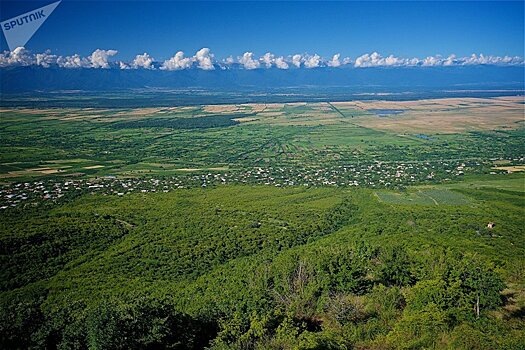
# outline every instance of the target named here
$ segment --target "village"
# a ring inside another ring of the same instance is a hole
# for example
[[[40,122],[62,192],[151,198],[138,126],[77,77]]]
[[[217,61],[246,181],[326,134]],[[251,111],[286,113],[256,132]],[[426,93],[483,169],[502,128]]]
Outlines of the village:
[[[294,186],[320,187],[324,186],[341,187],[360,187],[394,189],[401,189],[411,185],[440,183],[454,180],[466,174],[480,173],[484,165],[478,161],[456,161],[410,162],[389,162],[375,161],[368,163],[341,165],[334,165],[326,167],[272,166],[268,167],[259,167],[237,170],[200,172],[170,176],[161,176],[123,177],[111,175],[82,178],[49,177],[31,181],[10,183],[0,187],[0,210],[38,204],[44,202],[58,202],[62,199],[72,198],[82,194],[94,194],[124,196],[134,193],[167,192],[178,189],[234,184],[262,185],[279,187]]]

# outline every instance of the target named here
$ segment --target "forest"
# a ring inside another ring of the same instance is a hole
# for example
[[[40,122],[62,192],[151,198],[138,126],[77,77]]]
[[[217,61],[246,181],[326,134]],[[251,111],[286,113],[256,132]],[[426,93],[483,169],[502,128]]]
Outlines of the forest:
[[[205,189],[185,189],[168,193],[130,195],[126,198],[99,195],[79,196],[56,206],[4,211],[0,222],[2,271],[0,324],[3,348],[57,348],[124,349],[128,348],[227,349],[521,349],[525,343],[523,330],[525,305],[523,220],[523,187],[501,189],[509,180],[487,182],[479,179],[464,187],[459,186],[450,190],[468,198],[468,202],[434,205],[415,203],[392,204],[380,200],[375,191],[364,189],[343,190],[326,188],[275,188],[264,186],[221,186]],[[495,228],[487,229],[487,222],[496,222]]]

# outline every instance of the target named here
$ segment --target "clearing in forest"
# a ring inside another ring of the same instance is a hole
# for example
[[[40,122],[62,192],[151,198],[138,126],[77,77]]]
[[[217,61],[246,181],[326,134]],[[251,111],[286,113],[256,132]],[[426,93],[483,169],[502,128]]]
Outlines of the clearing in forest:
[[[459,193],[446,189],[425,189],[414,192],[378,191],[375,193],[379,200],[385,203],[391,204],[408,205],[466,205],[470,203],[469,198]]]

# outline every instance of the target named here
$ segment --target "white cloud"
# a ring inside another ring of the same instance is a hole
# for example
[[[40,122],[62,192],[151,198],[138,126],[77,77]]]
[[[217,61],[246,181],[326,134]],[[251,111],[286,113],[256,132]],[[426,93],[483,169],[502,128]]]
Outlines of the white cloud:
[[[18,47],[12,51],[4,51],[4,53],[0,54],[0,67],[13,66],[21,65],[24,66],[31,65],[36,63],[32,55],[30,55],[29,51],[22,47]]]
[[[38,64],[47,65],[55,64],[62,68],[103,68],[105,69],[110,68],[109,58],[116,55],[119,52],[115,50],[105,50],[97,49],[88,57],[84,58],[77,54],[70,56],[62,57],[64,56],[58,56],[50,55],[48,51],[43,56],[35,55]]]
[[[92,69],[93,68],[110,68],[109,64],[108,59],[118,53],[118,51],[114,50],[106,50],[96,49],[88,58],[89,62],[90,61]]]
[[[219,62],[218,63],[219,68],[222,70],[227,70],[231,68],[231,67],[235,62],[234,58],[231,55],[224,59],[223,59]]]
[[[524,64],[525,62],[523,58],[518,56],[511,57],[509,56],[503,56],[505,57],[501,57],[501,62],[499,63],[508,64],[514,64],[512,65],[520,64]]]
[[[198,64],[198,68],[205,70],[212,70],[214,69],[213,62],[213,53],[212,55],[209,48],[203,48],[198,51],[197,52],[194,57],[195,60]]]
[[[456,62],[456,55],[452,54],[448,56],[448,57],[443,63],[444,66],[451,66],[455,64]]]
[[[269,52],[268,52],[259,59],[265,64],[266,68],[271,68],[273,64],[275,61],[274,55]]]
[[[340,58],[340,54],[335,54],[331,60],[327,62],[327,65],[331,67],[339,67],[341,65]]]
[[[168,60],[164,61],[160,68],[162,70],[177,70],[188,69],[192,67],[195,62],[198,68],[205,70],[211,70],[215,69],[213,62],[213,57],[215,57],[211,53],[209,48],[201,48],[193,57],[185,57],[184,52],[178,51],[173,57]]]
[[[52,64],[56,63],[57,59],[57,55],[52,55],[48,49],[46,52],[40,54],[36,54],[35,56],[36,60],[36,65],[39,65],[45,68],[49,68]]]
[[[393,55],[390,55],[386,57],[381,56],[378,52],[374,52],[371,54],[365,54],[355,59],[354,66],[357,67],[380,67],[411,66],[420,65],[420,60],[416,58],[409,59],[405,58],[400,58]]]
[[[517,56],[513,57],[507,56],[486,56],[483,54],[473,54],[467,57],[458,57],[454,54],[450,54],[446,59],[439,55],[426,57],[421,63],[422,66],[447,66],[470,65],[517,65],[524,64],[523,58]]]
[[[154,59],[146,53],[145,53],[141,55],[137,55],[131,64],[131,67],[135,69],[141,68],[148,69],[154,69],[153,62],[154,64]]]
[[[407,63],[408,62],[404,59],[399,58],[392,55],[390,55],[384,59],[384,64],[387,66],[391,66],[406,65]]]
[[[273,66],[277,67],[279,69],[288,69],[289,65],[288,64],[283,56],[280,56],[276,58],[274,54],[273,54],[269,52],[265,54],[258,60],[263,64],[264,64],[266,68],[270,68]]]
[[[422,62],[422,65],[425,66],[438,66],[442,65],[443,61],[442,57],[439,55],[435,56],[429,56],[425,58]]]
[[[295,65],[298,69],[301,65],[301,63],[303,60],[302,56],[300,54],[296,54],[292,56],[292,64]]]
[[[258,60],[254,60],[253,57],[253,53],[251,52],[245,52],[242,57],[239,57],[238,62],[243,65],[245,69],[250,69],[248,70],[259,68],[260,64]]]
[[[282,69],[288,69],[289,67],[288,63],[285,61],[284,57],[281,56],[275,59],[275,64],[277,68]]]
[[[58,57],[57,62],[58,66],[64,68],[86,68],[90,66],[90,64],[87,59],[83,58],[82,58],[77,54],[75,54],[75,55],[63,57],[62,56]]]
[[[17,47],[16,49],[12,51],[9,55],[12,62],[18,63],[23,65],[27,65],[33,63],[33,60],[28,50],[27,50],[23,47]]]
[[[185,58],[184,56],[184,52],[180,51],[178,51],[173,57],[168,60],[164,61],[161,67],[159,68],[162,70],[177,70],[186,69],[191,67],[193,62],[191,58]]]
[[[415,66],[420,64],[420,60],[417,58],[411,58],[413,59],[408,59],[407,61],[407,65],[411,66]]]
[[[483,54],[478,55],[474,54],[468,57],[461,58],[457,60],[459,64],[466,65],[494,64],[509,64],[507,65],[524,64],[524,59],[520,57],[516,56],[512,57],[508,56],[499,57],[501,56],[491,56],[493,55],[486,56]]]
[[[321,62],[321,58],[319,55],[315,54],[314,56],[310,56],[304,59],[304,66],[307,68],[315,68],[319,67]]]
[[[356,59],[354,65],[356,67],[370,67],[374,66],[379,65],[378,62],[380,58],[380,55],[376,52],[375,52],[371,54],[366,54],[362,55],[357,58]]]
[[[484,64],[488,63],[489,59],[482,54],[481,53],[479,57],[475,54],[472,54],[471,56],[462,60],[462,63],[465,65],[478,64]]]
[[[363,55],[356,58],[354,65],[356,67],[368,67],[372,66],[372,56],[376,55],[378,54],[374,52],[372,55],[366,54]]]

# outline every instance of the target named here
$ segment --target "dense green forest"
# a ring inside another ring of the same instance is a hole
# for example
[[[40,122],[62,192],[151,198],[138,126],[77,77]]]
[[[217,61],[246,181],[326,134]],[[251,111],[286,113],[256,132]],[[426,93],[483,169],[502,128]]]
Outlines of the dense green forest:
[[[0,331],[2,348],[115,349],[202,349],[487,349],[525,349],[525,262],[523,178],[491,177],[481,177],[446,187],[409,188],[402,192],[362,189],[250,186],[223,186],[177,190],[166,193],[135,193],[124,197],[86,194],[44,206],[16,208],[0,212],[0,250],[1,258]],[[431,196],[435,202],[412,200],[420,196]]]

